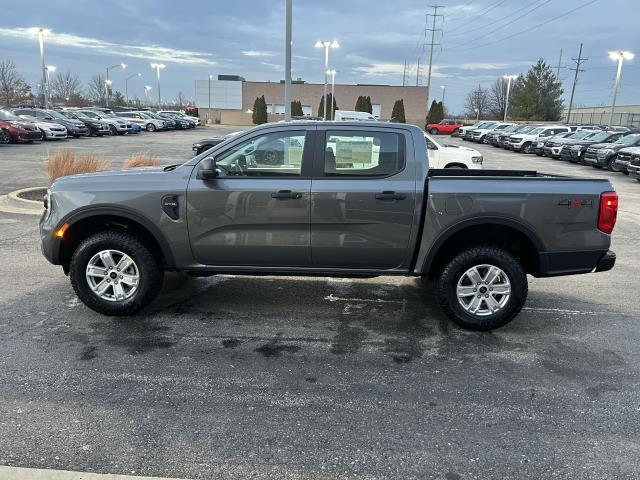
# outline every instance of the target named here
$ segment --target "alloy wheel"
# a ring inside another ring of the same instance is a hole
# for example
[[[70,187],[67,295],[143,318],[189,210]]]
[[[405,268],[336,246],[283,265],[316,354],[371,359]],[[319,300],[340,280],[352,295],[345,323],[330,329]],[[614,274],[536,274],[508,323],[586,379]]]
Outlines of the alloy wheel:
[[[481,264],[473,267],[464,272],[458,281],[456,291],[457,298],[459,303],[464,310],[470,314],[478,316],[487,316],[495,314],[504,308],[508,302],[511,294],[511,284],[509,278],[503,270],[493,265],[485,264]]]
[[[140,279],[140,275],[138,267],[131,257],[121,251],[115,250],[102,250],[94,255],[89,261],[86,268],[86,280],[92,292],[101,299],[113,302],[122,301],[132,297],[137,290]]]

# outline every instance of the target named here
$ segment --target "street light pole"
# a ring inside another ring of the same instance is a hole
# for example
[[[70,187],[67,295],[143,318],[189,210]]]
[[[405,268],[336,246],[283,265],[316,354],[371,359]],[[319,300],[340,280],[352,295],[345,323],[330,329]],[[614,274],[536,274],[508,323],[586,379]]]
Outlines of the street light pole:
[[[207,119],[207,123],[211,123],[210,114],[211,116],[211,82],[212,76],[210,73],[208,76],[208,106]]]
[[[46,78],[45,88],[44,93],[45,91],[45,104],[46,108],[50,108],[51,104],[50,80],[50,73],[51,73],[55,72],[56,68],[56,67],[52,65],[49,65],[45,67],[46,75],[45,80]]]
[[[326,72],[329,76],[330,74],[332,79],[331,82],[331,93],[332,97],[331,98],[330,113],[328,119],[331,120],[334,118],[334,113],[333,108],[335,100],[334,101],[335,85],[335,77],[336,71],[335,69],[331,69]]]
[[[506,95],[505,106],[503,122],[506,122],[507,118],[507,114],[509,102],[510,88],[512,80],[516,79],[518,77],[515,75],[505,75],[502,77],[508,80],[508,82]]]
[[[328,77],[327,72],[329,68],[329,48],[339,48],[339,44],[336,39],[333,41],[320,41],[316,42],[315,47],[318,48],[324,48],[324,85],[323,89],[324,103],[324,118],[327,119],[327,89]]]
[[[38,31],[39,43],[40,54],[42,73],[42,81],[43,99],[45,108],[50,108],[49,100],[47,94],[48,86],[44,52],[44,35],[50,32],[51,30],[40,27],[36,30]]]
[[[624,60],[630,60],[634,58],[634,54],[630,52],[624,51],[618,51],[614,52],[609,52],[609,57],[614,60],[617,60],[617,65],[616,78],[614,88],[612,105],[608,125],[610,128],[613,122],[613,117],[619,88],[619,84],[621,76],[623,64]]]
[[[145,95],[146,99],[146,103],[148,107],[150,106],[149,93],[149,92],[152,88],[151,86],[145,85],[144,88]]]
[[[446,85],[441,85],[442,91],[442,104],[444,108],[444,101],[445,97]]]
[[[152,68],[156,69],[157,78],[158,100],[158,109],[161,109],[161,99],[160,78],[160,70],[165,68],[165,65],[163,64],[152,63],[151,66]]]
[[[292,51],[291,53],[292,33],[292,0],[285,0],[285,86],[284,93],[285,115],[285,121],[291,121],[291,111],[292,91],[291,82],[291,59]]]
[[[128,91],[128,81],[132,78],[138,76],[136,77],[141,77],[142,74],[141,73],[137,73],[131,75],[125,79],[125,98],[127,106],[129,104]]]
[[[111,91],[110,87],[112,83],[109,79],[109,73],[111,69],[121,67],[119,68],[126,69],[127,65],[123,63],[121,63],[106,68],[106,79],[105,83],[107,84],[107,88],[106,105],[108,108],[109,104],[109,100]]]

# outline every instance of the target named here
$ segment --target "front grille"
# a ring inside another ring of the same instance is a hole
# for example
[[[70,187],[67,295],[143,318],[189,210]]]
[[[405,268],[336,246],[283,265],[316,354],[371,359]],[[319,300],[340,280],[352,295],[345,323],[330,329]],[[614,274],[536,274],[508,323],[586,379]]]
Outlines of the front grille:
[[[593,155],[597,154],[598,150],[598,149],[590,147],[588,148],[587,149],[587,154],[593,154]]]
[[[42,136],[40,132],[38,131],[27,131],[26,135],[24,135],[24,138],[31,140],[40,139]]]
[[[618,160],[625,161],[627,161],[631,159],[631,154],[626,152],[619,152],[617,156]]]

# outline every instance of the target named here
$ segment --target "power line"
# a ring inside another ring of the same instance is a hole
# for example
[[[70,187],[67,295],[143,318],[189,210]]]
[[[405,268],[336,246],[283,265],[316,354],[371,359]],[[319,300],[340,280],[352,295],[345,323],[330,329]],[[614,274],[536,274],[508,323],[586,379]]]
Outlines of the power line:
[[[512,38],[516,36],[524,34],[541,27],[554,21],[564,17],[573,13],[594,3],[599,0],[592,0],[584,4],[566,12],[541,23],[535,25],[529,28],[515,33],[506,37],[490,42],[484,43],[485,44],[476,45],[476,48],[492,45]]]
[[[537,3],[544,1],[545,0],[537,0],[532,3],[534,4],[526,5],[525,7],[519,8],[507,15],[494,21],[493,21],[491,25],[482,25],[478,27],[472,29],[468,29],[463,32],[458,33],[454,33],[452,36],[466,35],[470,33],[488,28],[494,28],[495,30],[495,25],[519,13],[520,12],[533,6]]]
[[[433,56],[433,49],[435,45],[435,34],[436,30],[435,26],[437,17],[442,17],[444,22],[444,15],[438,15],[437,12],[438,8],[442,8],[442,5],[431,5],[430,7],[434,9],[434,14],[427,14],[427,17],[433,17],[433,24],[431,29],[426,29],[431,32],[431,37],[430,50],[429,61],[427,82],[428,92],[431,90],[431,79]],[[441,30],[442,29],[436,29]],[[426,94],[429,95],[429,93]]]
[[[507,27],[508,26],[527,16],[534,11],[544,6],[553,0],[544,0],[543,2],[531,8],[530,9],[531,5],[524,7],[518,11],[529,9],[521,15],[506,23],[496,28],[493,28],[491,32],[486,33],[469,41],[454,46],[450,48],[450,50],[459,48],[478,41],[478,40],[494,34],[495,32]],[[480,45],[476,45],[477,48]]]
[[[508,0],[499,0],[493,4],[489,5],[486,9],[481,11],[468,21],[453,28],[452,31],[455,31],[482,17],[495,8],[498,7],[507,1]]]

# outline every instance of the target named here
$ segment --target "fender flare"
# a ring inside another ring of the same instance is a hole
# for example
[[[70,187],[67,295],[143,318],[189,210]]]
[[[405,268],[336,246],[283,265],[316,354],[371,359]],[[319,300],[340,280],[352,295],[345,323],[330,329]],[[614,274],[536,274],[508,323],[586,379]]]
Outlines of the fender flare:
[[[529,227],[522,222],[510,217],[492,216],[483,216],[461,221],[449,227],[437,237],[432,246],[429,250],[422,265],[422,274],[428,273],[431,266],[438,252],[448,239],[457,233],[466,228],[484,224],[495,224],[512,228],[522,234],[531,241],[539,254],[546,251],[544,244],[536,233]],[[540,265],[541,270],[544,265]]]
[[[115,216],[125,218],[137,223],[147,230],[158,243],[164,256],[167,268],[171,269],[175,267],[175,258],[167,240],[161,230],[148,220],[134,210],[126,207],[118,206],[90,206],[86,207],[82,207],[72,212],[59,221],[56,229],[66,223],[71,227],[75,224],[84,219],[96,216]],[[59,254],[61,245],[59,241],[55,247],[57,257]]]

